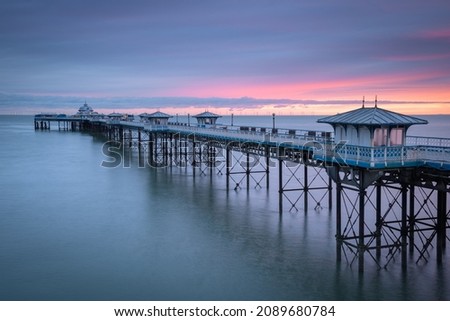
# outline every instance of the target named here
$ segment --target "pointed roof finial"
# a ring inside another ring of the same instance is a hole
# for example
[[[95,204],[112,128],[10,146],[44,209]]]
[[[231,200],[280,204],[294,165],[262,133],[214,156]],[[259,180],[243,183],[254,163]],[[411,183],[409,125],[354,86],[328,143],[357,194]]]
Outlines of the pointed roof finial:
[[[375,108],[377,108],[377,96],[376,94],[375,101]]]
[[[363,96],[362,104],[362,108],[365,108],[365,96]]]

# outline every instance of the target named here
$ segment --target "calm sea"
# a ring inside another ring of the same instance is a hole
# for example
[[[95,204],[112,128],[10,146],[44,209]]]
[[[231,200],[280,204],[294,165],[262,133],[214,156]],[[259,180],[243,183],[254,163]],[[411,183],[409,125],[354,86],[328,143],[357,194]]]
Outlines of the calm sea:
[[[379,270],[369,261],[363,275],[345,261],[336,262],[335,221],[332,209],[286,212],[280,217],[278,210],[278,184],[274,175],[269,188],[227,189],[225,175],[195,175],[190,168],[106,168],[99,166],[105,158],[102,152],[102,140],[84,132],[34,131],[32,116],[0,116],[0,300],[443,300],[450,299],[450,256],[446,253],[442,267],[436,266],[434,258],[427,263],[410,263],[406,272],[402,272],[399,258],[385,269]],[[450,137],[449,116],[428,116],[431,125],[411,127],[410,135]],[[276,117],[276,127],[329,130],[329,126],[315,123],[316,117]],[[272,117],[234,116],[234,125],[272,126]],[[222,117],[222,124],[230,124],[230,117]]]

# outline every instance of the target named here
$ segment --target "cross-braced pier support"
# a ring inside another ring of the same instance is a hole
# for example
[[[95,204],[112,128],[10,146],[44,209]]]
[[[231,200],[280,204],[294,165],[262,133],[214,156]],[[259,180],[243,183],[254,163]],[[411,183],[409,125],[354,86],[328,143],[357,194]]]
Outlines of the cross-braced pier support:
[[[332,206],[332,183],[331,178],[327,175],[324,167],[320,164],[313,163],[306,159],[299,159],[297,163],[280,157],[278,161],[279,171],[278,175],[279,183],[279,212],[282,213],[284,209],[284,201],[288,201],[289,211],[298,211],[303,200],[303,208],[306,214],[309,208],[309,203],[312,199],[315,211],[320,211],[327,202],[327,206],[330,210]]]
[[[149,133],[148,144],[148,164],[153,167],[167,167],[172,165],[174,152],[172,151],[173,145],[173,141],[172,136],[167,133],[157,134],[153,133]]]
[[[244,184],[248,190],[253,182],[255,188],[261,188],[265,179],[266,184],[266,188],[269,188],[269,169],[271,165],[271,161],[268,152],[268,147],[256,144],[254,145],[246,143],[236,143],[232,142],[226,144],[225,149],[226,174],[227,184],[227,188],[230,188],[230,183],[233,183],[235,190],[241,189]]]
[[[436,247],[435,254],[437,262],[441,263],[447,239],[446,231],[449,226],[450,215],[447,194],[449,190],[449,178],[435,174],[427,177],[433,181],[426,181],[426,175],[415,175],[413,170],[378,171],[353,168],[329,167],[328,172],[336,183],[336,223],[337,259],[341,261],[343,254],[351,265],[357,261],[359,271],[363,271],[365,263],[365,254],[372,259],[379,268],[386,268],[391,261],[400,258],[402,266],[406,270],[408,258],[417,255],[416,262],[427,261],[432,254],[430,249]]]
[[[42,121],[36,120],[34,122],[35,129],[46,130],[50,130],[51,128],[51,123],[50,121],[46,121],[40,120]]]

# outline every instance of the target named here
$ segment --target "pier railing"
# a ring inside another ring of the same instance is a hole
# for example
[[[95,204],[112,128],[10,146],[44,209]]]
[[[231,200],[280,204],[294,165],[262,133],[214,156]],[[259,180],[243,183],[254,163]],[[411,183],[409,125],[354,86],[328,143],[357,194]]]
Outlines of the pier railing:
[[[331,132],[321,132],[301,130],[274,129],[243,127],[232,127],[222,126],[210,127],[188,126],[181,124],[171,124],[167,126],[167,130],[178,132],[185,134],[195,134],[223,140],[233,140],[258,143],[268,143],[276,145],[281,145],[286,144],[294,146],[303,146],[307,143],[312,141],[319,142],[331,141],[332,137]]]
[[[242,127],[202,127],[170,124],[167,129],[186,134],[198,134],[212,138],[260,143],[267,143],[279,146],[280,145],[303,149],[314,146],[314,158],[325,160],[335,160],[352,165],[357,165],[365,167],[382,168],[405,166],[415,166],[428,165],[440,168],[450,167],[450,139],[443,138],[408,136],[407,141],[408,145],[371,147],[342,144],[333,141],[332,133],[324,132],[297,130],[274,130],[270,129],[264,130],[255,129],[255,130],[242,129]]]
[[[371,147],[348,145],[344,143],[340,144],[333,144],[322,144],[322,149],[315,149],[314,156],[317,159],[330,162],[333,161],[343,164],[373,168],[384,168],[404,166],[418,166],[429,165],[437,168],[450,169],[450,147],[422,146],[389,146]]]
[[[411,146],[425,146],[444,147],[450,147],[450,138],[429,137],[411,136],[407,136],[406,139],[406,145]]]
[[[450,166],[450,138],[407,136],[405,145],[399,146],[381,146],[373,147],[349,145],[344,142],[335,142],[332,132],[291,129],[239,126],[211,125],[200,126],[181,123],[170,123],[166,125],[154,125],[137,121],[128,121],[113,119],[83,119],[112,125],[116,125],[148,131],[166,131],[197,135],[212,139],[269,144],[275,146],[285,146],[296,149],[312,149],[314,159],[370,168],[390,168],[406,166],[422,166],[426,165],[448,170]],[[59,121],[63,119],[50,115],[39,115],[38,120]],[[79,121],[82,119],[68,118],[67,121]]]
[[[120,125],[139,128],[150,131],[167,131],[198,135],[212,139],[269,144],[277,146],[286,146],[303,149],[313,147],[314,151],[313,156],[317,160],[338,162],[342,164],[372,168],[390,168],[408,166],[420,166],[427,165],[439,168],[450,169],[450,139],[446,138],[411,136],[406,136],[406,144],[401,146],[381,146],[373,147],[349,145],[344,142],[334,142],[331,132],[303,130],[276,129],[272,128],[240,126],[201,126],[179,123],[170,123],[166,125],[153,125],[140,122],[121,121]]]

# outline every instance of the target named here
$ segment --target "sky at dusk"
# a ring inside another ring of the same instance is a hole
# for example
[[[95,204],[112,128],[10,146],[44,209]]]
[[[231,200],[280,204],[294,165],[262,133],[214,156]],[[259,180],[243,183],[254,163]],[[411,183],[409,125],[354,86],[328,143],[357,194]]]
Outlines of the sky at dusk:
[[[221,114],[235,113],[250,114],[333,114],[359,107],[364,95],[368,106],[373,105],[377,94],[379,107],[410,114],[450,114],[450,0],[369,1],[351,0],[151,0],[127,1],[109,0],[1,0],[0,8],[0,113],[32,113],[44,111],[74,111],[86,101],[98,112],[120,111],[137,112],[159,109],[169,113],[183,113],[208,110]]]

